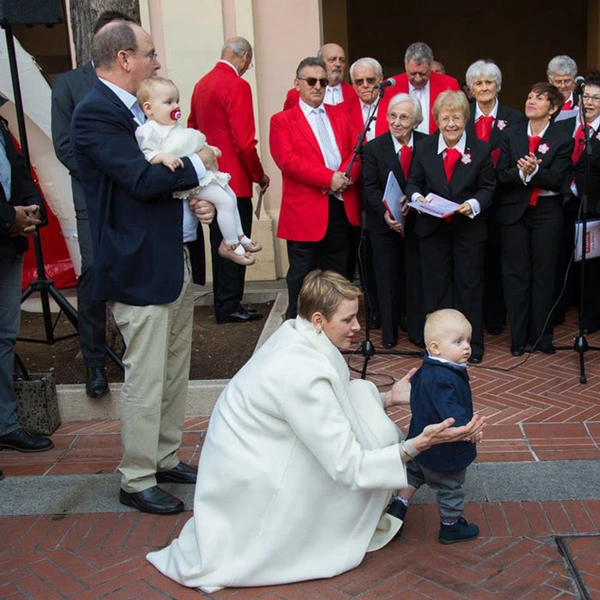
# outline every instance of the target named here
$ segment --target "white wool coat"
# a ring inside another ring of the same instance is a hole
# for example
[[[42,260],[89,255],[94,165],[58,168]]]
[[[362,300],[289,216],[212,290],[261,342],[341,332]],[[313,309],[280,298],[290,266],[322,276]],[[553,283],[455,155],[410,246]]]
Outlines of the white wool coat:
[[[193,515],[170,546],[147,555],[148,560],[164,574],[187,587],[197,587],[209,593],[225,587],[262,586],[335,576],[359,565],[366,551],[383,546],[398,530],[402,523],[386,516],[378,526],[392,490],[406,486],[406,476],[399,452],[400,431],[384,413],[381,399],[372,384],[361,381],[349,382],[349,372],[343,357],[324,334],[317,334],[310,322],[299,318],[285,322],[225,388],[214,409],[200,459]]]

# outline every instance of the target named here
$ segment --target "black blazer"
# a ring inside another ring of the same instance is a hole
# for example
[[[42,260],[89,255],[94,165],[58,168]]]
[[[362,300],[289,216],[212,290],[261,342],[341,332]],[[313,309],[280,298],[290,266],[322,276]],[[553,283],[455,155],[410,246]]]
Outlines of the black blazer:
[[[393,172],[402,190],[406,192],[407,183],[402,171],[398,155],[395,150],[391,133],[386,132],[366,144],[364,148],[363,170],[362,172],[366,197],[366,225],[368,230],[374,233],[384,233],[390,230],[384,218],[385,210],[382,200],[387,182],[389,171]],[[418,140],[424,139],[428,135],[418,132],[413,132],[413,142],[415,147]],[[411,210],[407,218],[406,227],[410,227],[415,216]],[[413,163],[415,155],[416,148],[413,148]]]
[[[482,213],[491,206],[495,187],[495,175],[490,153],[489,145],[468,134],[464,154],[470,156],[470,162],[459,161],[456,165],[450,182],[447,181],[443,163],[443,153],[438,153],[439,131],[418,142],[406,192],[410,202],[413,193],[419,193],[424,196],[432,192],[459,204],[470,199],[478,200]],[[456,213],[452,218],[452,226],[458,234],[474,241],[485,241],[487,233],[484,213],[471,218]],[[445,220],[419,213],[416,218],[415,231],[421,238],[431,235],[445,224]]]
[[[138,146],[135,136],[136,123],[131,112],[105,84],[97,80],[92,89],[75,109],[71,130],[71,139],[87,203],[95,262],[94,299],[118,301],[134,305],[164,304],[174,301],[181,291],[183,280],[182,201],[172,199],[172,191],[190,189],[198,184],[197,174],[188,158],[183,159],[184,167],[172,172],[162,164],[151,165],[145,158]]]
[[[498,219],[501,224],[507,225],[512,224],[522,217],[528,207],[532,189],[536,187],[561,193],[563,189],[563,181],[570,168],[573,145],[573,138],[566,134],[564,127],[559,124],[551,123],[545,133],[535,154],[541,161],[537,172],[528,185],[524,185],[519,175],[517,161],[529,153],[529,143],[527,134],[528,120],[511,129],[504,138],[497,167],[498,189]]]
[[[506,133],[513,126],[526,120],[525,115],[521,112],[503,104],[498,103],[497,115],[495,120],[493,126],[489,142],[490,148],[493,150],[500,147],[502,139]],[[470,103],[470,117],[466,127],[467,135],[476,138],[475,131],[475,113],[476,107],[474,101]]]
[[[15,206],[39,205],[43,217],[45,213],[45,206],[43,198],[39,190],[33,180],[22,156],[18,153],[4,119],[0,118],[0,135],[2,135],[7,156],[11,166],[11,198],[7,203],[4,187],[0,185],[0,258],[15,257],[28,249],[28,241],[26,236],[11,237],[10,231],[15,222]]]

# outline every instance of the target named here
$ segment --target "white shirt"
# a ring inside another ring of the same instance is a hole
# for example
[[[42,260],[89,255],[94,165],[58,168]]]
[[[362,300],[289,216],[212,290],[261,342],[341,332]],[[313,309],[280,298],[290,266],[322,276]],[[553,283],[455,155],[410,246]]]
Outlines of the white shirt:
[[[484,114],[479,107],[479,106],[476,101],[475,104],[475,109],[474,122],[478,121],[480,117],[485,116],[489,116],[493,117],[494,121],[495,122],[497,118],[498,104],[497,98],[494,107],[490,113],[488,114],[490,115],[484,115]]]
[[[235,66],[227,60],[222,59],[218,61],[227,65],[231,68],[232,68],[235,73],[235,74],[239,76],[239,73]]]
[[[330,105],[335,105],[340,104],[343,100],[342,87],[341,82],[334,86],[327,86],[325,92],[324,103]]]
[[[132,113],[137,123],[142,124],[138,115],[141,110],[137,102],[137,98],[122,88],[100,77],[99,80],[115,93],[115,94]],[[187,201],[183,200],[183,243],[195,241],[197,238],[197,220]],[[199,181],[206,175],[206,169],[199,157],[195,153],[187,156],[190,160],[196,172]]]
[[[402,146],[402,145],[390,132],[390,136],[391,136],[394,147],[395,154],[399,154],[401,150]],[[414,137],[412,133],[412,131],[409,140],[406,145],[407,146],[411,148],[415,147],[414,146]]]
[[[361,107],[362,116],[363,120],[363,125],[366,124],[368,118],[372,113],[374,104],[367,105],[359,99],[359,103]],[[377,116],[377,107],[375,110],[375,117],[372,121],[368,130],[366,136],[367,141],[374,139],[375,135],[376,122]]]
[[[415,88],[412,84],[409,83],[409,95],[418,99],[421,105],[423,118],[422,123],[414,129],[426,134],[430,134],[430,81],[428,81],[424,88],[420,89]]]

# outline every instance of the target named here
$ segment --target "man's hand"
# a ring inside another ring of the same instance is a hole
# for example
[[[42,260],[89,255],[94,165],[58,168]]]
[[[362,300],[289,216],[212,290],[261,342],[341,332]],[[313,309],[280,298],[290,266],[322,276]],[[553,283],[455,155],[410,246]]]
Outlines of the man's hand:
[[[217,161],[218,156],[215,150],[219,149],[208,146],[206,143],[201,150],[196,153],[208,171],[217,171],[218,166]],[[220,156],[220,150],[219,153]]]
[[[215,214],[215,208],[213,204],[207,201],[191,195],[188,199],[189,205],[196,217],[202,224],[209,225],[213,221]]]
[[[16,236],[20,235],[27,236],[36,235],[37,232],[36,227],[41,223],[40,208],[38,205],[31,205],[27,206],[15,206],[15,221],[10,231],[11,236]]]
[[[340,172],[335,172],[332,178],[330,188],[331,192],[335,193],[344,191],[351,185],[351,181],[344,173]]]
[[[268,175],[264,174],[263,178],[257,183],[260,187],[260,192],[264,194],[269,186],[270,184],[270,179]]]

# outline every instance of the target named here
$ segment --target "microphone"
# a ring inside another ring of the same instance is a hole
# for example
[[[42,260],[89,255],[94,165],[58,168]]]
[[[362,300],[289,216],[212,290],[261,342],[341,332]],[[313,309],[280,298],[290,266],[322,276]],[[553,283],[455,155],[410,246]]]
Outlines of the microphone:
[[[575,89],[578,93],[582,94],[585,87],[585,78],[582,76],[577,76],[575,79]]]
[[[374,86],[374,89],[383,89],[388,87],[392,87],[396,85],[396,82],[394,78],[391,77],[379,83]]]

